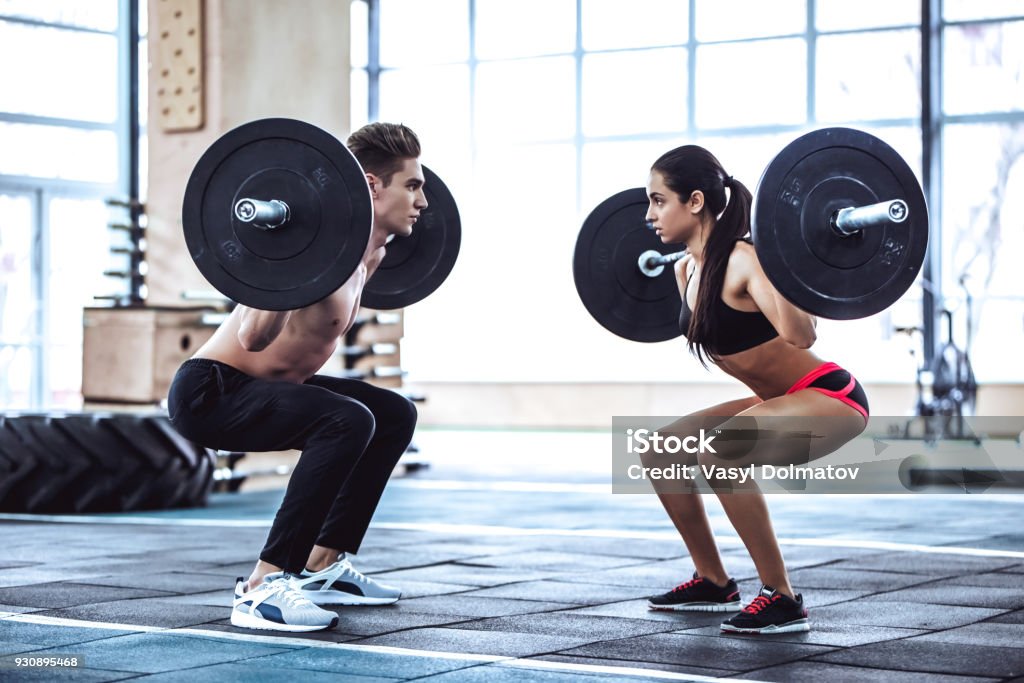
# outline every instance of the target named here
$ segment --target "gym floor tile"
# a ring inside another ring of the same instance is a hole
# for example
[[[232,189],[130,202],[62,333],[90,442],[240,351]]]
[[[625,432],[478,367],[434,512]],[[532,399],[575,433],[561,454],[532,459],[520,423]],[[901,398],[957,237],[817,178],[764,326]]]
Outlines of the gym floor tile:
[[[408,579],[403,579],[395,584],[402,590],[403,599],[443,595],[460,594],[476,590],[477,586]],[[384,575],[374,575],[383,579]]]
[[[14,588],[22,586],[62,581],[85,582],[97,577],[110,575],[110,569],[65,569],[55,564],[43,567],[23,568],[0,570],[0,588]]]
[[[836,590],[817,588],[802,589],[798,586],[797,591],[803,596],[806,607],[811,610],[821,607],[850,602],[861,598],[870,593],[866,591],[844,590]],[[760,586],[752,584],[749,588],[741,584],[741,595],[748,597],[756,596]]]
[[[91,667],[87,668],[71,668],[59,669],[59,680],[63,683],[67,681],[73,683],[104,683],[129,679],[140,680],[136,672],[109,671]],[[37,681],[44,683],[52,683],[55,679],[55,671],[40,669],[15,671],[16,675],[5,676],[13,672],[0,669],[0,681],[15,681],[19,683]]]
[[[877,601],[914,602],[941,605],[993,608],[1007,610],[1024,608],[1024,587],[1010,588],[1003,588],[972,586],[947,585],[943,580],[936,583],[899,590],[865,598],[864,609],[871,609],[871,604]]]
[[[920,555],[911,553],[889,552],[875,555],[855,557],[838,562],[831,567],[838,569],[862,569],[887,572],[924,575],[936,578],[957,576],[967,573],[983,573],[996,571],[1013,566],[1017,562],[1003,558],[942,555],[923,562]]]
[[[233,590],[222,588],[221,590],[175,595],[161,598],[162,602],[191,605],[202,605],[222,608],[226,610],[232,608],[233,604]]]
[[[339,615],[339,621],[334,631],[341,634],[361,636],[375,636],[424,627],[448,625],[465,621],[468,617],[402,611],[399,605],[389,606],[324,606],[324,609],[333,610]]]
[[[546,613],[492,618],[479,620],[453,626],[461,629],[520,633],[549,634],[556,633],[560,635],[592,641],[610,639],[619,639],[673,630],[673,625],[659,622],[567,613]]]
[[[456,563],[449,563],[425,567],[374,574],[376,578],[401,586],[406,579],[421,581],[435,581],[477,587],[489,587],[509,583],[543,579],[556,576],[558,572],[542,572],[525,569],[512,570],[492,568],[470,564],[472,559]]]
[[[0,613],[8,613],[25,614],[40,611],[46,608],[39,608],[5,604],[0,604]]]
[[[146,673],[173,671],[230,662],[292,650],[295,646],[276,646],[235,640],[229,641],[160,633],[137,633],[74,645],[74,653],[84,655],[87,667]],[[48,652],[58,653],[55,649],[41,651],[35,654],[43,657]],[[66,646],[59,653],[70,653]]]
[[[895,590],[934,581],[935,577],[916,574],[907,574],[885,573],[877,571],[838,568],[836,564],[827,566],[798,569],[789,572],[790,582],[798,592],[813,588],[837,588],[866,591],[873,593]]]
[[[254,669],[255,665],[249,662],[222,664],[184,671],[175,671],[143,676],[132,680],[149,683],[172,683],[186,680],[190,683],[281,683],[338,683],[338,673],[293,669]],[[344,680],[353,683],[397,683],[400,679],[375,676],[367,677],[355,675],[346,675]]]
[[[867,683],[996,683],[1001,679],[995,678],[985,678],[891,670],[813,662],[796,662],[752,671],[732,677],[760,681],[785,681],[789,683],[819,683],[823,681],[837,681]]]
[[[830,653],[813,659],[819,661],[878,668],[924,672],[995,677],[1007,677],[1024,675],[1024,648],[992,647],[975,643],[968,647],[952,647],[947,643],[926,641],[916,638],[872,644]]]
[[[812,631],[762,635],[757,637],[767,642],[788,642],[839,647],[849,647],[915,636],[929,633],[925,630],[826,623],[817,623],[812,612],[811,619]],[[718,624],[682,631],[674,631],[686,635],[714,636],[730,638],[750,638],[750,636],[722,633]]]
[[[33,562],[17,561],[12,561],[0,560],[0,570],[7,569],[27,567],[36,566],[42,563]]]
[[[1024,629],[1019,624],[991,622],[982,622],[966,626],[925,635],[915,638],[915,641],[928,642],[936,642],[969,645],[979,643],[987,646],[1024,649]]]
[[[529,549],[540,551],[555,551],[565,553],[578,553],[620,558],[644,560],[679,560],[684,557],[677,544],[670,541],[623,538],[607,539],[597,537],[541,536],[527,539]],[[490,554],[501,554],[501,549]]]
[[[497,555],[515,551],[521,547],[525,550],[532,550],[538,547],[534,542],[538,539],[503,539],[501,543],[489,542],[479,542],[479,539],[461,538],[457,540],[448,539],[444,541],[432,542],[428,546],[431,551],[440,554],[448,554],[454,559],[464,560],[491,555]],[[387,548],[376,548],[363,551],[364,556],[376,552],[383,552]],[[421,546],[421,542],[415,542],[404,547]]]
[[[394,549],[362,552],[359,556],[350,557],[354,566],[362,572],[377,575],[385,572],[406,571],[435,566],[441,566],[477,555],[466,545],[463,552],[446,549],[442,551],[435,551],[429,546],[419,546],[414,550],[398,550]]]
[[[577,655],[631,661],[661,662],[671,664],[705,666],[709,663],[715,663],[737,671],[742,671],[769,666],[834,651],[829,647],[762,640],[738,637],[732,638],[695,636],[667,633],[596,643],[561,651],[562,655]]]
[[[531,614],[565,609],[567,605],[563,603],[548,602],[502,598],[477,597],[462,595],[450,595],[446,596],[435,596],[400,600],[399,605],[403,610],[410,612],[423,612],[441,615],[456,615],[468,617],[497,617],[522,614]]]
[[[481,665],[481,661],[436,657],[425,655],[398,655],[344,648],[311,647],[247,660],[247,664],[255,668],[296,669],[360,676],[372,676],[382,674],[396,678],[408,679]]]
[[[517,657],[522,657],[577,647],[588,641],[580,639],[561,636],[464,630],[453,628],[425,628],[404,631],[358,641],[354,644],[389,646],[425,650]]]
[[[597,571],[574,573],[558,577],[558,580],[573,583],[581,583],[603,585],[644,587],[652,594],[663,592],[689,579],[692,575],[692,568],[688,569],[686,563],[677,560],[649,561],[634,566],[622,567]]]
[[[974,623],[1000,614],[1005,610],[960,606],[936,605],[923,603],[891,601],[870,601],[863,599],[854,602],[822,607],[815,610],[811,617],[823,623],[829,623],[931,630],[947,629]]]
[[[361,638],[360,636],[339,633],[334,630],[323,630],[314,632],[306,632],[295,634],[276,634],[282,637],[297,637],[304,641],[314,641],[330,643],[339,643],[357,640]],[[241,628],[231,625],[228,617],[218,621],[204,624],[195,628],[205,631],[219,632],[237,635],[251,635],[275,637],[275,632]]]
[[[562,612],[569,614],[624,618],[629,619],[664,622],[676,625],[673,630],[698,627],[713,624],[718,624],[733,613],[677,612],[650,610],[647,605],[647,599],[635,599],[599,605],[573,608]]]
[[[170,628],[199,625],[225,617],[225,608],[176,604],[155,599],[141,599],[79,606],[47,611],[39,614],[46,616],[123,624],[132,624]]]
[[[655,681],[662,682],[664,678],[636,676],[623,677],[613,672],[603,673],[550,670],[520,666],[512,666],[496,663],[483,666],[460,670],[428,677],[416,680],[431,683],[521,683],[525,681],[532,683],[600,683],[606,681],[622,682],[627,681],[638,683],[645,681]]]
[[[570,604],[591,605],[647,596],[651,593],[648,589],[614,586],[599,586],[591,584],[579,584],[548,580],[517,583],[468,592],[463,595],[470,596],[501,597],[532,600],[559,602]]]
[[[1024,545],[1024,534],[1018,533],[1007,533],[979,538],[971,543],[977,547],[1001,550],[1020,550]]]
[[[235,579],[239,574],[177,571],[173,572],[112,575],[89,579],[87,583],[94,585],[133,588],[144,588],[172,593],[184,594],[222,589],[230,595],[233,590]]]
[[[472,545],[471,541],[477,539],[464,533],[441,533],[409,529],[376,528],[373,532],[360,546],[360,552],[365,554],[370,551],[385,550],[410,546],[431,546],[435,543],[452,543],[468,546]],[[417,515],[422,516],[422,508]]]
[[[641,558],[618,557],[585,553],[572,553],[549,551],[532,551],[530,552],[516,552],[498,555],[476,557],[471,561],[474,566],[484,567],[533,569],[570,572],[580,572],[641,565],[647,562]]]
[[[988,622],[1020,624],[1024,624],[1024,610],[1016,610],[1014,611],[1005,613],[988,620]]]
[[[940,585],[955,586],[980,586],[1013,589],[1021,589],[1024,585],[1024,577],[1015,574],[1000,572],[993,572],[989,573],[967,574],[943,580]]]
[[[112,554],[111,557],[121,560],[130,560],[146,562],[152,567],[192,567],[200,565],[207,566],[218,566],[240,562],[249,562],[254,565],[258,555],[259,547],[246,548],[240,544],[225,545],[221,544],[204,547],[176,548],[166,548],[140,553],[134,548],[132,553]]]
[[[572,656],[561,654],[551,654],[528,658],[528,662],[534,660],[569,664],[574,665],[584,665],[608,667],[628,667],[632,669],[649,669],[655,672],[665,672],[683,674],[694,676],[725,677],[732,677],[736,672],[721,669],[693,666],[689,666],[639,660],[624,662],[620,660],[594,657]],[[631,677],[627,678],[623,677],[623,681],[635,680]]]
[[[476,491],[389,486],[355,564],[361,570],[404,589],[403,600],[391,607],[335,607],[343,623],[335,630],[296,635],[238,629],[227,620],[234,578],[249,575],[283,492],[215,494],[206,509],[136,513],[148,517],[260,520],[256,527],[68,524],[11,521],[0,524],[0,612],[37,611],[37,615],[223,632],[224,638],[207,637],[198,663],[176,661],[196,640],[174,649],[168,642],[187,640],[187,630],[153,633],[16,622],[17,615],[0,621],[0,650],[80,652],[79,642],[131,661],[144,656],[181,670],[143,676],[137,680],[199,681],[297,681],[390,679],[584,682],[596,679],[643,680],[585,671],[522,668],[503,662],[482,664],[473,653],[635,669],[768,680],[831,680],[965,683],[1021,673],[1015,663],[1024,649],[1016,637],[1024,620],[1024,561],[1012,558],[892,551],[842,546],[870,539],[912,544],[958,544],[1020,551],[1024,546],[1020,532],[1006,533],[1006,506],[1024,501],[988,502],[978,497],[877,498],[869,504],[839,497],[773,496],[770,502],[794,587],[805,595],[814,630],[805,634],[747,637],[721,634],[719,624],[732,613],[653,612],[645,599],[689,579],[693,566],[655,497],[494,490]],[[543,532],[504,536],[472,528],[441,532],[382,527],[381,522],[422,524],[424,508],[435,523],[655,532],[659,537],[612,538]],[[709,499],[708,514],[721,543],[724,563],[748,600],[759,586],[752,562],[714,499]],[[88,670],[62,672],[61,680],[113,680],[127,676],[123,666],[91,659]],[[358,649],[366,645],[387,645],[436,652],[426,657]],[[58,609],[10,605],[9,595],[42,596]],[[800,545],[790,541],[805,538],[825,545]],[[436,478],[457,480],[437,467]],[[463,659],[446,659],[446,652],[464,653]],[[94,602],[70,605],[85,594]],[[148,591],[164,591],[160,597],[140,597]],[[256,644],[266,648],[236,653]]]
[[[115,637],[130,634],[130,631],[83,627],[55,627],[49,624],[42,624],[16,621],[12,620],[0,620],[0,628],[4,636],[0,640],[0,648],[15,643],[27,644],[33,649],[53,648]]]
[[[47,608],[58,608],[141,598],[165,596],[170,594],[162,591],[92,585],[88,584],[67,582],[54,582],[0,589],[0,601],[32,607]]]

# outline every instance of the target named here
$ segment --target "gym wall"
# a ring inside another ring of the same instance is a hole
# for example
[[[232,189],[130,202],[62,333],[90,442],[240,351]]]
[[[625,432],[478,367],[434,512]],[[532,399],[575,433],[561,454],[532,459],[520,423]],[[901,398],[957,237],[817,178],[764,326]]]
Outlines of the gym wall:
[[[198,158],[216,138],[237,125],[254,119],[277,116],[303,119],[343,138],[349,131],[349,3],[332,0],[303,0],[299,3],[234,0],[149,0],[149,109],[151,113],[149,133],[149,197],[147,201],[149,250],[148,303],[155,306],[181,306],[183,290],[211,290],[189,257],[182,234],[181,208],[186,182]],[[193,26],[174,14],[193,5],[201,6],[203,117],[199,128],[168,131],[160,116],[165,105],[160,87],[188,65],[162,46],[161,41],[172,41]]]

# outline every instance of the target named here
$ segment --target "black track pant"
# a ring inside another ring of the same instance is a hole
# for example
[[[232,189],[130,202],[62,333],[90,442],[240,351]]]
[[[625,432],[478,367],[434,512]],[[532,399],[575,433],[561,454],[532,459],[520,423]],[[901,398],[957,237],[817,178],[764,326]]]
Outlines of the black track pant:
[[[282,505],[278,511],[260,558],[289,572],[302,571],[314,544],[356,553],[394,467],[411,441],[417,418],[415,406],[400,394],[359,381],[316,375],[303,384],[254,378],[226,364],[206,359],[190,359],[179,368],[170,389],[168,401],[170,421],[184,437],[210,448],[235,451],[267,451],[295,449],[303,451],[292,473]]]

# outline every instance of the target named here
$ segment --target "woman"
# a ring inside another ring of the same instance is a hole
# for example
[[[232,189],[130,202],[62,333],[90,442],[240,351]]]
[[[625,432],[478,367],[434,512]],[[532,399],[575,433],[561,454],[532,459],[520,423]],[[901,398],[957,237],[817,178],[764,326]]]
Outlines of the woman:
[[[693,433],[699,429],[726,428],[731,415],[745,418],[814,417],[815,429],[826,432],[805,443],[804,459],[815,459],[832,451],[864,431],[869,407],[862,386],[846,371],[833,363],[825,363],[809,350],[816,338],[814,318],[782,297],[767,278],[748,239],[752,195],[744,185],[728,175],[710,151],[689,144],[666,153],[653,164],[647,188],[651,204],[647,216],[663,243],[684,243],[689,254],[674,265],[683,303],[679,322],[690,349],[705,366],[709,361],[750,388],[751,396],[710,407],[675,422],[669,429]],[[725,512],[749,552],[764,587],[742,611],[722,624],[724,631],[751,633],[806,631],[810,628],[801,595],[794,594],[763,495],[754,483],[739,486],[733,481],[728,489],[715,488]],[[724,568],[699,494],[658,490],[659,496],[695,563],[694,577],[666,594],[650,598],[649,608],[664,610],[727,611],[740,608],[739,590]]]

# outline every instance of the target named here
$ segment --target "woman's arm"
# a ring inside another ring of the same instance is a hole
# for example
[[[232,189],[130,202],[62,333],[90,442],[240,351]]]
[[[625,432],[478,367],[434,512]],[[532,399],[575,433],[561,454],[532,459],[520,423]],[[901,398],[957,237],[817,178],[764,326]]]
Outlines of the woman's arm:
[[[795,306],[781,295],[772,284],[762,269],[753,247],[734,250],[729,266],[733,267],[733,258],[738,258],[739,264],[746,276],[746,290],[760,310],[769,320],[785,341],[800,348],[809,348],[816,341],[816,317]]]

